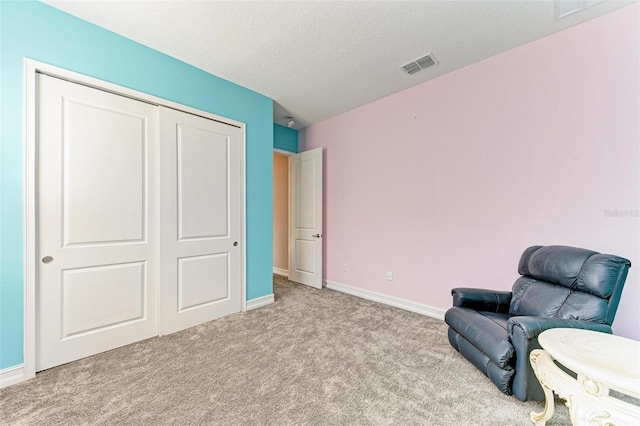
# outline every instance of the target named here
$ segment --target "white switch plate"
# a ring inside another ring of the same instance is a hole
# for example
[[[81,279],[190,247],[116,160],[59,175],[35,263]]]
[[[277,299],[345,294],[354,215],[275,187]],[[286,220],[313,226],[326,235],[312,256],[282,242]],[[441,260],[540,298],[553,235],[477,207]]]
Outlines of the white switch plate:
[[[348,270],[348,266],[347,264],[343,264],[343,272],[347,272]]]
[[[387,271],[387,279],[388,281],[392,281],[393,279],[393,275],[392,271]]]

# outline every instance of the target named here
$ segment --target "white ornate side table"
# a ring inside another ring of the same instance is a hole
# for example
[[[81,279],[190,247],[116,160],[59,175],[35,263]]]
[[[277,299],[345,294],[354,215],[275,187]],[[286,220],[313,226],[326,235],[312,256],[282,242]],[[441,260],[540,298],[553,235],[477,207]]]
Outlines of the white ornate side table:
[[[540,413],[532,412],[530,418],[535,425],[544,426],[554,413],[554,392],[567,401],[572,425],[600,425],[605,426],[640,425],[640,407],[609,395],[609,389],[640,399],[640,342],[608,334],[586,330],[561,328],[547,330],[539,335],[538,340],[543,349],[533,350],[530,355],[531,365],[545,393],[545,409]],[[556,365],[554,360],[576,373],[578,378],[572,377]]]

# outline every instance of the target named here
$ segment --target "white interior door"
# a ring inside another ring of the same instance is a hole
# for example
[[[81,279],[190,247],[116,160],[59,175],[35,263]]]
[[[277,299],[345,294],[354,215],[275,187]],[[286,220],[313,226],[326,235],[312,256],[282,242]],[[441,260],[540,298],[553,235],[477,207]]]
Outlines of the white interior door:
[[[142,102],[43,75],[38,75],[37,138],[37,254],[38,260],[36,295],[36,369],[41,370],[147,338],[158,334],[157,309],[158,256],[157,223],[158,216],[157,193],[157,107]]]
[[[290,240],[289,279],[304,284],[317,288],[322,288],[322,235],[323,231],[322,202],[323,159],[322,147],[292,156],[290,162],[290,192],[291,196],[290,229],[289,236]]]
[[[160,334],[167,334],[221,317],[241,310],[242,259],[241,255],[242,187],[242,130],[234,126],[160,106],[161,137],[162,237],[161,257],[162,261],[162,276],[160,306]]]

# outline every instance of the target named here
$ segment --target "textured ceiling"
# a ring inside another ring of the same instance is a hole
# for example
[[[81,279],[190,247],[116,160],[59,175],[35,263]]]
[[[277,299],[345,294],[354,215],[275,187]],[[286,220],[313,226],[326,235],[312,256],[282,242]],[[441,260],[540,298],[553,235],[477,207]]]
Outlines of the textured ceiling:
[[[554,20],[554,1],[452,1],[320,2],[160,1],[44,1],[55,7],[193,65],[213,74],[270,97],[274,100],[274,122],[286,125],[285,115],[293,116],[299,129],[460,68],[477,61],[612,11],[633,2],[585,0],[594,5],[572,15]],[[405,74],[399,67],[432,51],[441,64],[412,75]]]

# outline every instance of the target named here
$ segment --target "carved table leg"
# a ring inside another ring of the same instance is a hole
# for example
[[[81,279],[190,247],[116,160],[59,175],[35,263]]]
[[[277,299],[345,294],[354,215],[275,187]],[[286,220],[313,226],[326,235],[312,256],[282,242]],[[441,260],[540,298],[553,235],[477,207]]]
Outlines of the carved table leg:
[[[553,416],[555,408],[554,397],[553,391],[549,388],[548,388],[544,382],[543,375],[539,370],[538,359],[540,355],[544,353],[542,350],[533,350],[530,355],[530,361],[533,369],[540,383],[545,395],[545,406],[543,411],[539,413],[535,412],[530,412],[530,420],[537,426],[545,426],[547,421]]]

